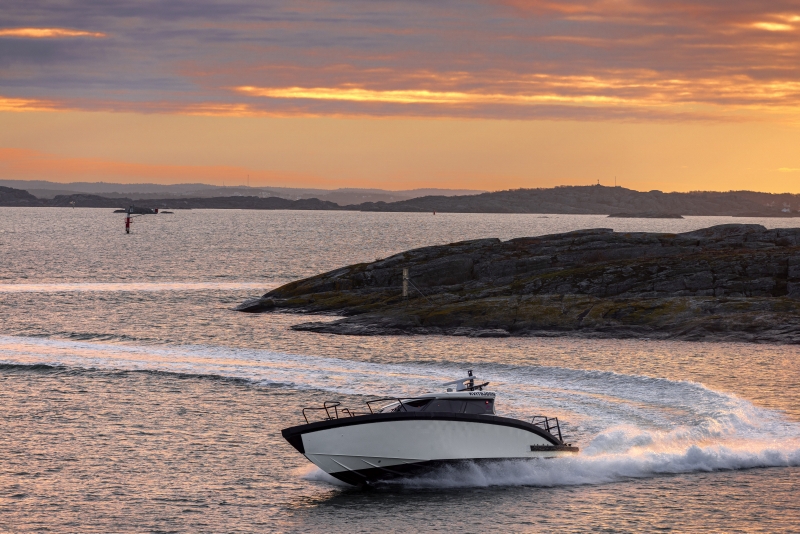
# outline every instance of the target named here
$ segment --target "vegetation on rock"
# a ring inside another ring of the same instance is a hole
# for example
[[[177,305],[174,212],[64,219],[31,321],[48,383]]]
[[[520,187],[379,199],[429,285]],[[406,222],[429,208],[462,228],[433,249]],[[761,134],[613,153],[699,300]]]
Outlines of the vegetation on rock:
[[[241,305],[238,310],[254,312],[281,310],[344,315],[334,322],[297,324],[294,328],[308,331],[362,335],[389,334],[438,334],[484,336],[537,335],[578,335],[691,339],[720,339],[800,343],[800,229],[767,229],[762,226],[731,224],[681,234],[619,233],[604,228],[509,240],[483,239],[410,250],[372,263],[353,265],[287,284]],[[411,282],[409,298],[402,298],[402,270],[408,267]]]

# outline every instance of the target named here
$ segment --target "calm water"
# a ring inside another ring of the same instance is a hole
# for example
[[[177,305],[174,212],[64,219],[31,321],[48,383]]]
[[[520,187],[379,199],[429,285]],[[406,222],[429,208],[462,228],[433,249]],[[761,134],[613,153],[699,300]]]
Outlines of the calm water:
[[[360,261],[371,261],[411,247],[484,237],[508,238],[596,227],[620,230],[679,232],[728,222],[755,222],[769,227],[790,225],[793,221],[695,217],[682,220],[628,220],[591,216],[391,214],[316,212],[191,211],[136,219],[131,235],[125,235],[121,217],[105,210],[0,208],[0,525],[0,531],[108,532],[393,531],[502,529],[506,531],[800,531],[800,347],[643,341],[418,337],[354,338],[294,332],[287,327],[309,317],[240,314],[230,310],[239,301],[290,280]],[[431,388],[471,367],[494,383],[500,412],[520,417],[543,413],[559,416],[570,440],[583,447],[580,457],[534,465],[512,463],[444,471],[370,491],[342,487],[314,468],[281,439],[279,429],[299,422],[299,409],[332,397],[356,405],[372,394],[414,394]]]

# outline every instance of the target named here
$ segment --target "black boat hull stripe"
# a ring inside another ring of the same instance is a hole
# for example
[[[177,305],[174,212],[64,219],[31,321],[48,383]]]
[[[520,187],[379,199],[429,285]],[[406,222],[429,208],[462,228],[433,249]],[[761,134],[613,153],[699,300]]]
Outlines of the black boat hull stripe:
[[[355,486],[374,485],[387,481],[423,476],[441,469],[452,468],[456,469],[468,467],[472,465],[484,465],[495,463],[522,461],[528,462],[542,460],[547,458],[534,459],[530,458],[505,458],[499,459],[464,460],[433,460],[392,466],[391,469],[377,467],[358,470],[348,470],[331,473],[330,475],[343,482]]]

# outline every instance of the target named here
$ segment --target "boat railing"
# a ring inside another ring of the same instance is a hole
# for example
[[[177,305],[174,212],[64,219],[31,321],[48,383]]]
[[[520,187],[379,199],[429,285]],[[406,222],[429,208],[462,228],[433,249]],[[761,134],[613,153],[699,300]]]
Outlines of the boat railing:
[[[326,421],[339,419],[345,417],[353,417],[363,415],[368,415],[374,413],[371,407],[367,406],[370,408],[370,412],[362,411],[361,412],[348,408],[341,408],[341,403],[336,401],[325,401],[321,407],[307,407],[302,409],[303,416],[307,424],[310,423],[307,412],[320,411],[325,411],[325,416],[320,420]]]
[[[558,437],[559,441],[563,441],[559,423],[557,417],[551,418],[544,416],[533,416],[531,423],[533,425],[543,429],[552,435]]]
[[[358,411],[347,408],[341,408],[341,403],[336,401],[325,401],[321,407],[307,407],[302,409],[302,413],[305,420],[306,424],[310,423],[307,412],[324,411],[323,421],[334,420],[345,417],[351,417],[374,414],[380,411],[384,406],[379,408],[373,407],[373,403],[389,402],[389,404],[398,403],[398,409],[402,409],[402,411],[409,411],[404,403],[406,401],[418,400],[418,397],[412,398],[408,398],[387,397],[372,400],[365,402],[370,412],[362,411]]]
[[[308,425],[309,421],[306,412],[307,411],[320,411],[324,410],[327,416],[322,420],[331,420],[339,418],[339,412],[338,408],[341,403],[334,401],[325,401],[322,407],[307,407],[302,409],[302,413]],[[333,410],[333,417],[331,414],[331,410]]]

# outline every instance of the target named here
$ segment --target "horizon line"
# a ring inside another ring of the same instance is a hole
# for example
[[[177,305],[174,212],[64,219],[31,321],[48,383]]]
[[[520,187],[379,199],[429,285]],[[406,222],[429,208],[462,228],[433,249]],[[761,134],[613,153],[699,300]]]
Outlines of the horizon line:
[[[785,195],[800,196],[800,193],[782,192],[778,193],[772,192],[746,189],[712,190],[664,191],[658,189],[642,190],[625,187],[621,185],[606,185],[599,183],[594,183],[582,185],[568,184],[545,187],[523,187],[492,190],[482,190],[462,188],[422,187],[407,189],[389,189],[377,188],[343,187],[332,189],[313,187],[260,186],[234,185],[217,185],[198,182],[182,182],[171,184],[160,184],[152,182],[106,182],[102,181],[94,182],[54,182],[38,179],[29,180],[25,179],[12,179],[2,178],[0,182],[45,182],[58,185],[96,184],[130,186],[142,185],[155,186],[167,188],[172,186],[195,185],[204,186],[212,188],[229,189],[235,188],[259,190],[266,189],[316,190],[333,192],[344,190],[399,192],[405,192],[423,190],[452,191],[470,191],[476,195],[509,191],[542,190],[566,188],[591,187],[600,187],[614,189],[623,189],[640,193],[658,192],[664,194],[734,193],[756,193],[772,195]],[[96,195],[102,196],[101,192]]]

